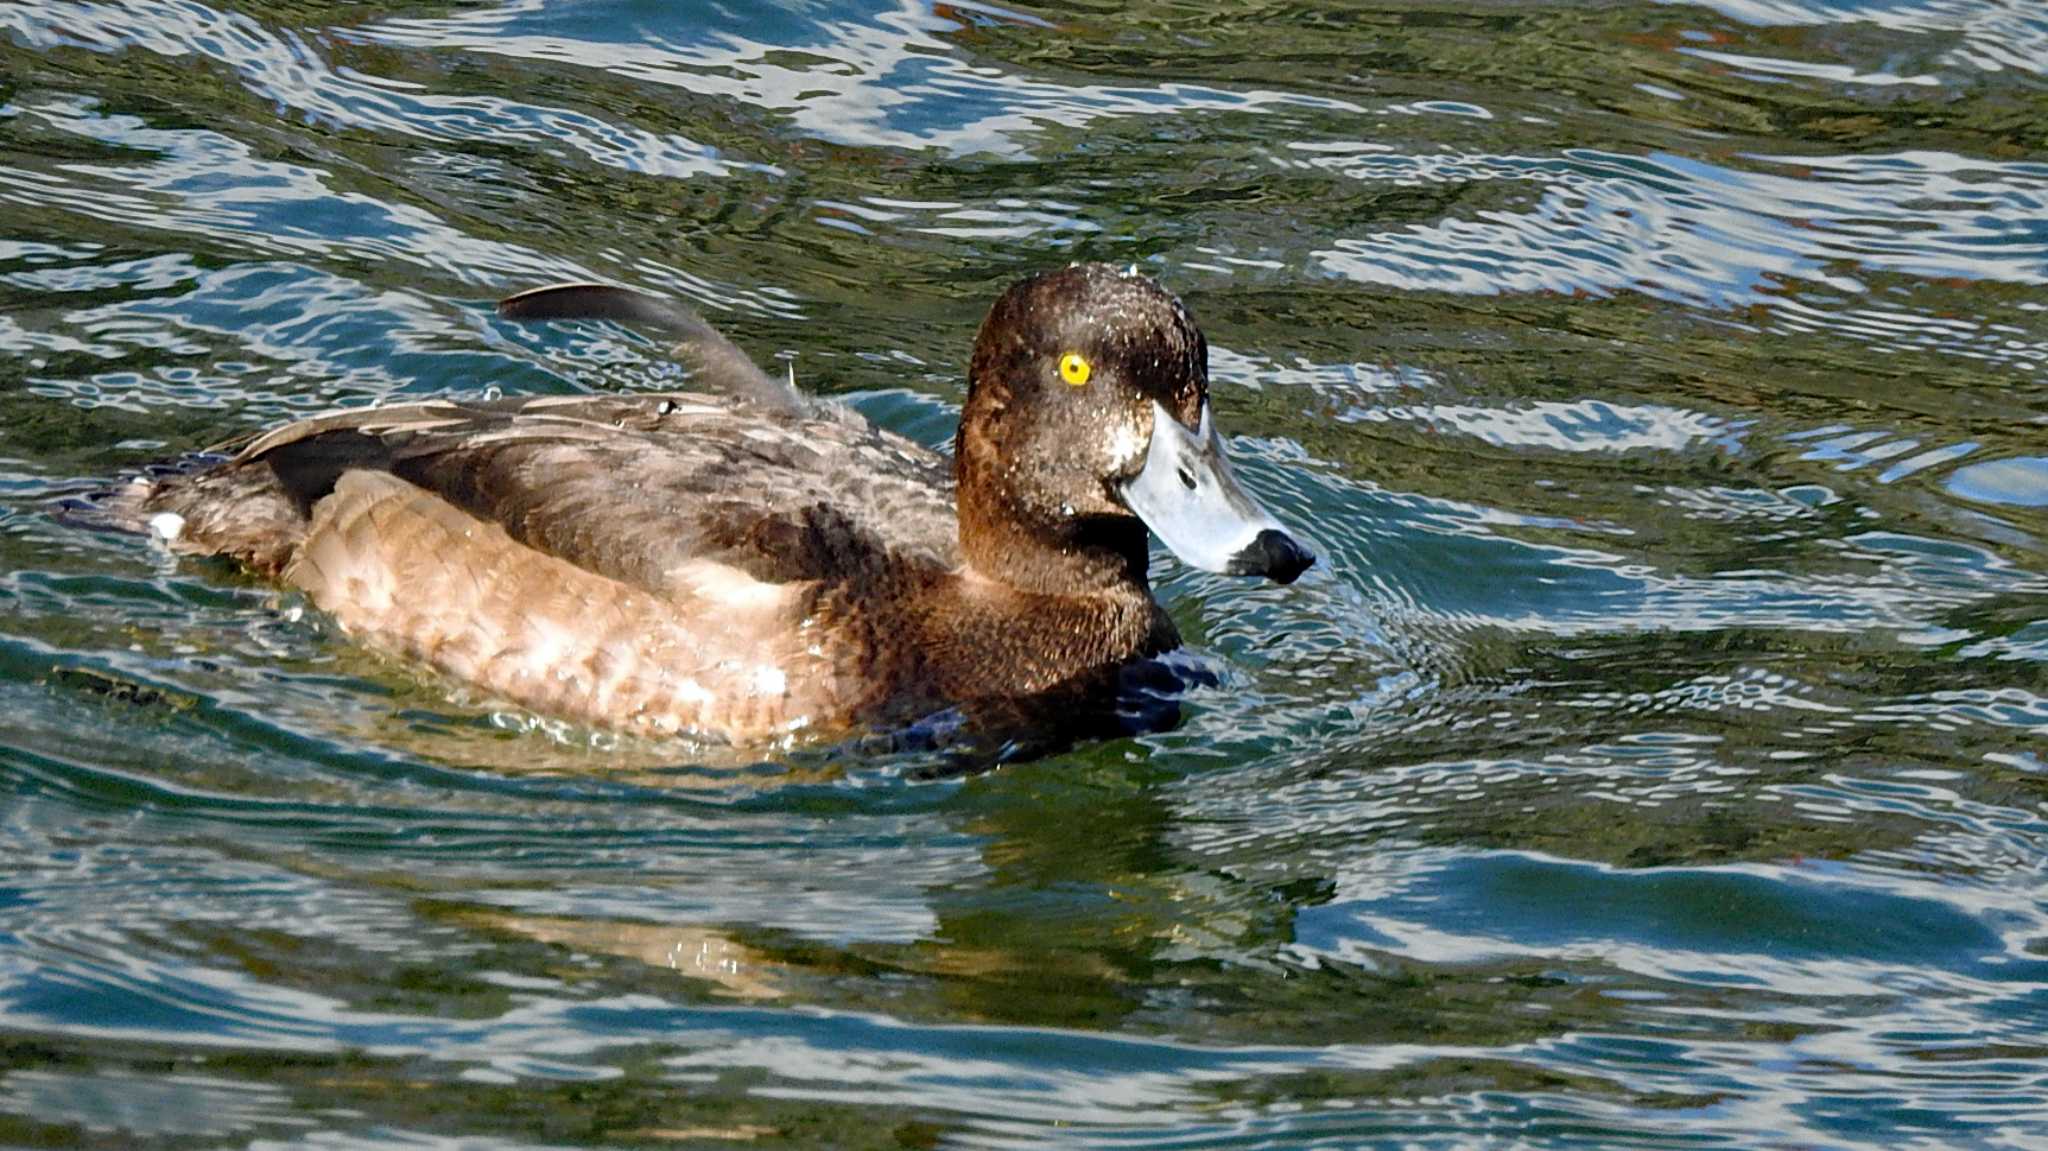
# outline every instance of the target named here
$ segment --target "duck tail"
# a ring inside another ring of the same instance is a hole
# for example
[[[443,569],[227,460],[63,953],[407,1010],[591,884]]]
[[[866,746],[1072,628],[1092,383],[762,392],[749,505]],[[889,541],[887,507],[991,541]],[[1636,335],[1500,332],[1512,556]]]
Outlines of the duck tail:
[[[153,501],[166,481],[216,468],[231,458],[216,452],[192,452],[172,460],[146,465],[107,484],[69,493],[56,500],[53,513],[63,523],[92,530],[145,534],[158,533],[165,524],[152,524],[152,520],[162,514]]]
[[[236,458],[204,451],[147,467],[106,488],[85,491],[60,499],[55,512],[60,520],[90,529],[150,535],[178,554],[225,556],[258,573],[273,576],[287,564],[304,538],[306,516],[267,465],[245,466]]]

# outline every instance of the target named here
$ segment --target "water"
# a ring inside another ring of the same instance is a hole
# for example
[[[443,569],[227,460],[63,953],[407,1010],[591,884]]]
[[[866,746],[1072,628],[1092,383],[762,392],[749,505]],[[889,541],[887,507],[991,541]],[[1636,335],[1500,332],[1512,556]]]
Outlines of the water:
[[[1709,3],[1096,4],[1038,8],[810,0],[763,6],[602,3],[405,7],[183,2],[0,4],[0,1012],[0,1142],[16,1147],[521,1148],[584,1146],[2048,1147],[2048,11],[2030,0],[1713,0]],[[759,357],[926,443],[947,439],[980,311],[1014,277],[1081,257],[1135,263],[1186,296],[1213,344],[1216,400],[1248,484],[1328,560],[1292,589],[1160,567],[1162,593],[1216,685],[1192,689],[1178,729],[940,782],[915,758],[699,757],[509,715],[350,649],[315,613],[227,570],[57,524],[47,503],[76,484],[329,405],[402,395],[646,388],[674,381],[652,343],[613,328],[510,328],[489,302],[553,278],[602,276],[692,299]]]

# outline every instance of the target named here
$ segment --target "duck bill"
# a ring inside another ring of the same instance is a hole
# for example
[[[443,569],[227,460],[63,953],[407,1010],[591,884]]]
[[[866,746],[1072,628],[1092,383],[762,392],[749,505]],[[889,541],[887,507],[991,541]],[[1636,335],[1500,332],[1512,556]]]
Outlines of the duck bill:
[[[1191,432],[1155,400],[1152,436],[1142,471],[1119,487],[1124,502],[1177,557],[1196,568],[1228,574],[1263,576],[1283,584],[1290,583],[1315,562],[1315,556],[1299,543],[1239,485],[1231,471],[1223,445],[1212,424],[1209,405],[1203,401],[1198,429]]]

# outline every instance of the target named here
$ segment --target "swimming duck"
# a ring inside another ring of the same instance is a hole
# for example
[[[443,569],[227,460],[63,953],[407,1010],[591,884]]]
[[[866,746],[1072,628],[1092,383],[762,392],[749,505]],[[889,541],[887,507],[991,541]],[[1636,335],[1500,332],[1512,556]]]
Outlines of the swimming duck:
[[[703,390],[662,394],[555,396],[413,403],[330,412],[264,433],[227,458],[135,480],[107,503],[110,521],[156,534],[178,553],[225,556],[302,592],[348,634],[537,712],[608,727],[746,742],[864,730],[985,703],[1085,698],[1108,689],[1120,667],[1179,646],[1178,631],[1148,586],[1148,527],[1181,559],[1201,569],[1293,582],[1315,559],[1234,480],[1207,399],[1207,343],[1182,303],[1150,278],[1092,263],[1025,278],[998,298],[979,329],[951,460],[771,377],[687,308],[623,288],[564,284],[507,298],[499,312],[517,320],[603,318],[669,329]]]

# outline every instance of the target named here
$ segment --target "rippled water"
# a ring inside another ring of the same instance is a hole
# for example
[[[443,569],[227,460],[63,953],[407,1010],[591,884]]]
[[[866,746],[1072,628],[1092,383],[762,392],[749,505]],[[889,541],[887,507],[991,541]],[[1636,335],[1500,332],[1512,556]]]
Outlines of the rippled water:
[[[2032,0],[1711,0],[1707,3],[1080,4],[1058,8],[804,0],[769,5],[0,3],[0,1041],[0,1143],[22,1147],[1103,1146],[2048,1146],[2048,10]],[[315,615],[230,571],[54,522],[48,502],[81,483],[317,408],[404,394],[635,389],[673,378],[651,343],[613,328],[510,328],[491,299],[553,278],[601,276],[693,299],[754,352],[926,443],[946,440],[980,310],[1013,277],[1080,257],[1136,263],[1186,296],[1212,340],[1217,404],[1250,485],[1329,560],[1294,588],[1252,586],[1160,563],[1162,593],[1217,684],[1192,690],[1178,730],[938,783],[907,759],[711,762],[502,714],[349,648]]]

